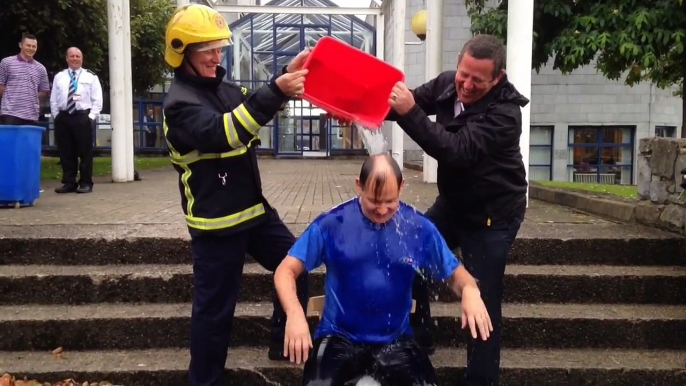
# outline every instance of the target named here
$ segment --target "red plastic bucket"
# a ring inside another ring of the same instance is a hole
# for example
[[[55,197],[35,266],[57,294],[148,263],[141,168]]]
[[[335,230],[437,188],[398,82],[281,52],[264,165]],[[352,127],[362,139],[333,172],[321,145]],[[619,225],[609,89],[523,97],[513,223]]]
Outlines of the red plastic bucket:
[[[309,71],[305,81],[305,92],[301,98],[334,115],[353,121],[370,128],[377,128],[382,124],[390,109],[388,99],[394,85],[400,81],[404,82],[405,78],[404,73],[391,65],[365,52],[335,38],[325,36],[318,41],[303,67]]]

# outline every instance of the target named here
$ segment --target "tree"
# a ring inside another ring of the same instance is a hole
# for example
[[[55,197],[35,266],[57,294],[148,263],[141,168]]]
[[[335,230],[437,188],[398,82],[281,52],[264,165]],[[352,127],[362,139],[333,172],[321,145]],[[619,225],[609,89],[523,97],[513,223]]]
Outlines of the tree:
[[[165,47],[164,43],[166,26],[175,8],[175,3],[170,0],[130,0],[131,8],[131,35],[132,45],[131,49],[132,63],[133,90],[135,95],[143,95],[153,86],[164,82],[166,74],[169,68],[164,59]]]
[[[537,71],[552,58],[554,68],[566,74],[595,60],[597,70],[609,79],[617,80],[623,77],[626,84],[631,86],[642,81],[649,81],[663,89],[673,86],[679,87],[675,95],[681,95],[683,103],[682,137],[686,138],[686,56],[686,3],[682,0],[536,0],[534,14],[534,34],[533,67]],[[493,34],[506,43],[508,0],[503,0],[498,7],[489,9],[484,6],[484,0],[467,0],[468,11],[472,22],[471,32]]]
[[[18,43],[21,39],[22,33],[29,33],[35,35],[38,40],[38,50],[35,58],[44,65],[51,76],[66,67],[66,50],[73,45],[81,49],[84,55],[84,65],[96,72],[102,77],[102,66],[107,48],[107,27],[106,8],[103,4],[103,0],[57,0],[53,1],[31,0],[13,0],[4,3],[0,10],[0,24],[2,28],[2,33],[0,37],[0,55],[4,57],[19,53]]]
[[[45,66],[51,77],[66,67],[66,49],[72,46],[79,47],[84,55],[84,66],[97,74],[105,87],[109,86],[107,0],[13,0],[7,2],[0,9],[0,24],[2,28],[0,39],[0,57],[10,56],[18,53],[18,46],[22,33],[30,33],[36,36],[38,41],[38,50],[35,58]],[[162,82],[167,69],[164,60],[164,37],[166,24],[175,8],[171,0],[130,0],[131,12],[131,44],[133,89],[135,95],[141,95],[154,86]]]

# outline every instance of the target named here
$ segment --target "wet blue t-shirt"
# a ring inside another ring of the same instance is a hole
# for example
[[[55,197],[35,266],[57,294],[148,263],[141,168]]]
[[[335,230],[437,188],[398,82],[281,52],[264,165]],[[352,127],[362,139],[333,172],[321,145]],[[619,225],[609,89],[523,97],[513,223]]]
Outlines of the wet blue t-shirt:
[[[324,311],[314,338],[330,335],[341,335],[354,342],[390,344],[403,335],[412,335],[409,319],[412,303],[412,283],[418,271],[438,281],[448,278],[460,264],[432,223],[410,206],[402,203],[392,219],[385,224],[375,224],[365,217],[360,206],[359,197],[341,204],[322,214],[313,221],[291,249],[289,255],[299,259],[305,264],[307,271],[311,271],[323,264],[326,266]]]

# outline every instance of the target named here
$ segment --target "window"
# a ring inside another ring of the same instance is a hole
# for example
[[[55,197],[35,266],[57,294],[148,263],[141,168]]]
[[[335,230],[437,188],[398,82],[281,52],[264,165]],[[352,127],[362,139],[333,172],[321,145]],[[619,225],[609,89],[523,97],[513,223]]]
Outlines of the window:
[[[655,135],[656,137],[660,137],[675,138],[676,136],[676,127],[674,126],[656,126],[655,129]]]
[[[530,131],[529,171],[529,180],[534,181],[550,181],[552,178],[552,147],[554,126],[531,126]]]
[[[569,126],[569,147],[568,180],[573,182],[611,184],[633,184],[633,147],[635,127],[623,126]]]

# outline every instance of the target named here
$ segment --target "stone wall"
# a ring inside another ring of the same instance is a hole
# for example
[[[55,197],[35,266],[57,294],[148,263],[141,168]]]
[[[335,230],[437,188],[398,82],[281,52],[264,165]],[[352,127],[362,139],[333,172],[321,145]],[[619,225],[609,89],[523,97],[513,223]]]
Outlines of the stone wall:
[[[686,169],[686,139],[675,139],[654,137],[640,140],[639,146],[638,169],[638,196],[640,201],[636,207],[636,221],[647,225],[654,226],[686,235],[686,202],[680,201],[679,197],[683,190],[680,186],[682,179],[682,170]]]

